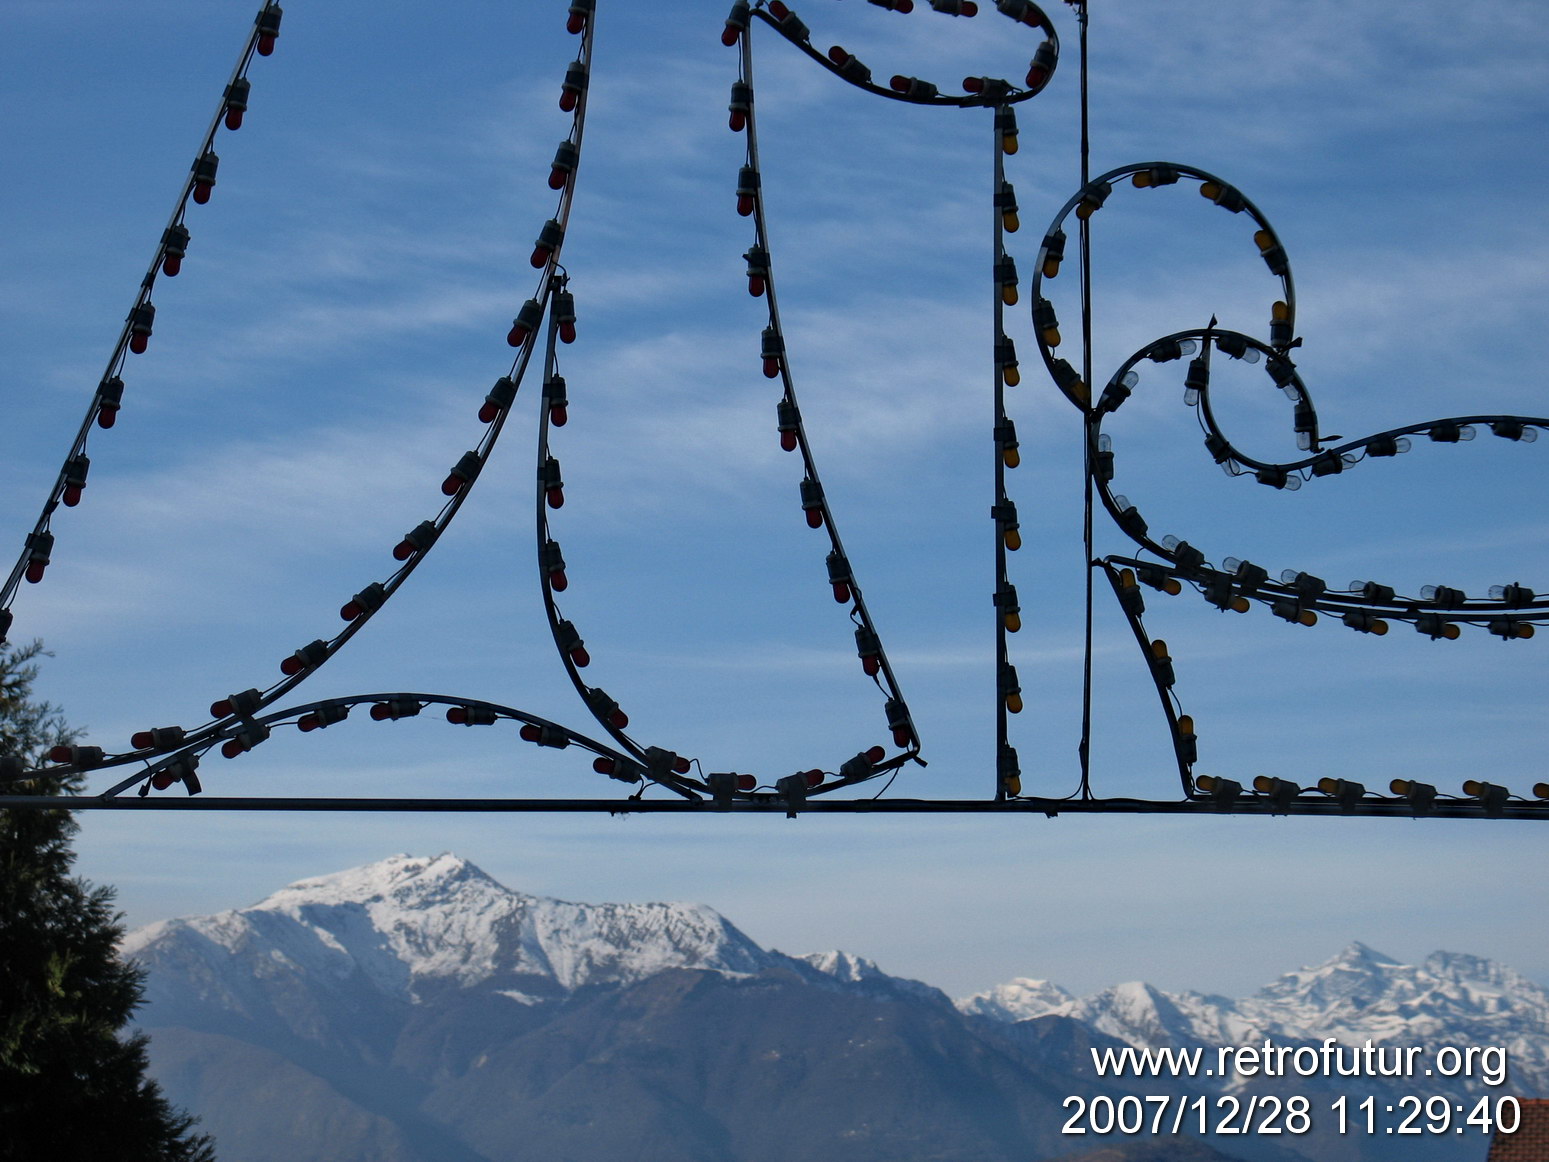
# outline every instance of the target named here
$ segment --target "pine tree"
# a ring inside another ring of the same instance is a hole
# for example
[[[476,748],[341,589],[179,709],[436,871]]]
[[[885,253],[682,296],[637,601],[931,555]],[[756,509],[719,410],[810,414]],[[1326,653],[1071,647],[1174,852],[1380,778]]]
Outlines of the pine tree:
[[[172,1108],[147,1076],[146,1036],[119,1036],[143,996],[143,971],[117,958],[122,916],[112,908],[112,891],[72,877],[74,820],[66,810],[0,809],[0,1160],[7,1162],[214,1162],[210,1139],[191,1132],[195,1119]],[[34,769],[50,746],[71,741],[72,732],[55,708],[31,698],[41,644],[0,647],[0,769],[5,758],[22,759],[23,769]],[[7,793],[52,795],[80,788],[79,777],[43,776],[3,782]]]

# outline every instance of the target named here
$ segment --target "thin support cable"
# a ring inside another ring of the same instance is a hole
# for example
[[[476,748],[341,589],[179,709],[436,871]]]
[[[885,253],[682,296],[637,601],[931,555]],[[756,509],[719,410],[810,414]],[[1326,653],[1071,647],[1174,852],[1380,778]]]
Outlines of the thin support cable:
[[[1089,402],[1083,409],[1083,552],[1084,594],[1082,724],[1078,753],[1080,769],[1080,792],[1083,798],[1091,798],[1090,775],[1090,749],[1092,722],[1092,685],[1094,638],[1094,558],[1093,413]],[[1083,189],[1089,181],[1090,155],[1089,131],[1087,6],[1085,0],[1077,0],[1080,125],[1080,181]],[[1090,237],[1089,219],[1081,218],[1079,229],[1083,382],[1089,386],[1093,381]]]

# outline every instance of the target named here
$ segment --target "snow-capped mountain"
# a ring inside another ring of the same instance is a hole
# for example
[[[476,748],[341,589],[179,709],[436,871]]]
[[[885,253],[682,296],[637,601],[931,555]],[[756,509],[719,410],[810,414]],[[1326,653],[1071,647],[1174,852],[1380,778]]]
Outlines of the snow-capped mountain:
[[[1514,1084],[1532,1093],[1549,1089],[1549,992],[1507,967],[1470,955],[1436,951],[1420,965],[1405,965],[1358,942],[1321,964],[1288,973],[1248,998],[1235,999],[1192,992],[1168,993],[1141,982],[1124,983],[1078,999],[1043,981],[1016,980],[956,1002],[962,1011],[1014,1022],[1050,1015],[1069,1017],[1138,1047],[1249,1045],[1271,1039],[1278,1044],[1316,1044],[1331,1036],[1343,1045],[1434,1046],[1504,1046],[1511,1062]]]
[[[751,974],[769,967],[778,954],[767,953],[710,908],[692,904],[575,904],[509,890],[463,859],[444,853],[431,859],[398,855],[370,865],[290,884],[250,908],[153,924],[128,935],[122,951],[153,969],[176,965],[180,976],[193,976],[208,989],[239,1000],[258,981],[293,975],[319,982],[364,982],[384,998],[416,1004],[429,989],[486,986],[522,1002],[558,997],[589,984],[624,984],[676,967],[702,968],[729,974]]]
[[[1029,1162],[1068,1154],[1078,1145],[1061,1134],[1071,1096],[1213,1093],[1241,1079],[1102,1075],[1093,1054],[1145,1048],[1340,1042],[1505,1047],[1514,1066],[1508,1093],[1549,1093],[1549,993],[1507,968],[1475,957],[1443,952],[1407,966],[1356,943],[1326,963],[1287,974],[1247,999],[1165,992],[1137,981],[1077,999],[1049,981],[1021,977],[955,1004],[934,987],[892,976],[864,957],[837,951],[794,957],[760,947],[712,909],[694,904],[579,904],[506,889],[471,863],[447,854],[431,858],[404,856],[290,885],[248,908],[154,924],[129,935],[122,950],[148,968],[145,1025],[158,1078],[176,1102],[203,1114],[226,1162],[479,1162],[535,1157],[611,1162],[644,1157],[763,1162],[973,1157],[983,1162]],[[1153,1142],[1176,1157],[1282,1162],[1449,1162],[1483,1157],[1483,1142],[1337,1138],[1323,1128],[1304,1138]],[[1114,1140],[1104,1158],[1135,1158],[1139,1143]]]

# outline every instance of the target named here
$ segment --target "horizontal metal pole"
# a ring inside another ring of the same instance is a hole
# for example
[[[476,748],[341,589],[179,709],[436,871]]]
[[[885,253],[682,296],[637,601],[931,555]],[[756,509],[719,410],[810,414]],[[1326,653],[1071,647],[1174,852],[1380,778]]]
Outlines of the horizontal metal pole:
[[[0,796],[0,809],[36,809],[146,811],[280,811],[446,813],[597,813],[620,814],[697,813],[789,814],[787,803],[771,796],[737,801],[722,807],[711,801],[655,800],[448,798],[210,797]],[[797,805],[797,814],[918,814],[941,813],[1040,814],[1052,817],[1062,814],[1275,815],[1415,818],[1413,807],[1401,800],[1375,800],[1346,807],[1332,801],[1296,801],[1282,808],[1248,797],[1226,807],[1204,800],[1075,799],[953,800],[899,799],[822,799]],[[1512,804],[1492,814],[1477,802],[1441,800],[1419,817],[1434,818],[1549,820],[1549,802]]]

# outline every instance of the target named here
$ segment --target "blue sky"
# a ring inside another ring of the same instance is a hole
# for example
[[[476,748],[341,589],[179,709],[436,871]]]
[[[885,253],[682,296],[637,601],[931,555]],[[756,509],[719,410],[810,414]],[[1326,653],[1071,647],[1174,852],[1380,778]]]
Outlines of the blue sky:
[[[49,644],[42,692],[112,750],[147,726],[199,723],[213,698],[273,679],[282,656],[335,628],[338,605],[390,571],[392,545],[438,507],[440,479],[482,432],[474,413],[510,359],[504,332],[536,281],[526,257],[555,200],[544,179],[569,120],[555,103],[574,46],[561,4],[297,3],[272,56],[255,62],[247,123],[217,140],[221,177],[209,205],[191,208],[183,274],[160,282],[150,351],[131,358],[119,425],[94,435],[84,503],[57,518],[54,564],[16,600],[13,638]],[[843,946],[958,993],[1029,974],[1082,991],[1129,979],[1239,993],[1358,939],[1405,959],[1443,947],[1496,957],[1547,981],[1545,838],[1534,824],[1283,819],[356,817],[87,814],[78,846],[83,873],[116,886],[132,923],[250,903],[288,880],[403,852],[458,851],[514,887],[579,900],[700,899],[787,952]],[[736,53],[720,45],[721,3],[601,3],[585,150],[565,257],[579,309],[579,342],[565,352],[571,422],[554,434],[568,501],[552,519],[571,569],[564,605],[594,657],[588,676],[626,705],[637,738],[765,777],[838,763],[886,734],[797,500],[798,466],[776,443],[773,387],[758,373],[763,304],[743,293],[751,226],[733,208],[742,141],[725,127]],[[1300,299],[1301,368],[1328,430],[1346,435],[1480,411],[1547,415],[1539,350],[1549,276],[1541,137],[1549,107],[1549,31],[1522,5],[1417,3],[1399,9],[1279,0],[1227,12],[1118,0],[1093,6],[1093,173],[1133,160],[1175,160],[1222,175],[1259,204],[1289,248]],[[849,90],[760,26],[755,45],[765,195],[791,364],[829,499],[931,760],[893,785],[908,797],[988,794],[992,759],[988,115],[904,107]],[[257,5],[13,0],[0,15],[0,211],[0,393],[0,540],[19,549],[94,388]],[[1383,640],[1154,596],[1147,626],[1170,643],[1206,773],[1431,780],[1448,792],[1479,776],[1527,791],[1541,769],[1543,642],[1428,641],[1400,626]],[[1430,446],[1285,495],[1221,475],[1204,453],[1177,376],[1157,368],[1112,425],[1120,485],[1151,522],[1206,549],[1327,577],[1484,588],[1545,575],[1542,443]],[[297,698],[410,689],[502,701],[588,731],[548,640],[531,554],[535,376],[470,501],[407,587]],[[1026,545],[1011,561],[1025,616],[1012,648],[1029,706],[1013,727],[1030,793],[1067,794],[1076,780],[1081,632],[1079,421],[1039,371],[1024,307],[1008,312],[1026,374],[1009,396],[1024,460],[1011,479]],[[1095,220],[1097,378],[1143,343],[1209,319],[1263,336],[1274,291],[1244,224],[1179,188],[1119,192]],[[611,795],[587,761],[425,716],[276,737],[249,756],[204,765],[211,794]],[[855,0],[803,0],[815,44],[842,43],[883,75],[1019,74],[1034,43],[1000,16],[891,15]],[[1162,723],[1121,618],[1098,606],[1093,773],[1100,793],[1171,796]],[[1075,21],[1063,3],[1050,8],[1067,51],[1049,91],[1019,108],[1022,150],[1007,161],[1024,225],[1008,242],[1026,278],[1045,225],[1077,186]],[[1292,448],[1287,408],[1248,377],[1220,406],[1238,445],[1269,454]],[[1073,282],[1053,285],[1073,336]],[[1100,522],[1099,549],[1125,550]]]

